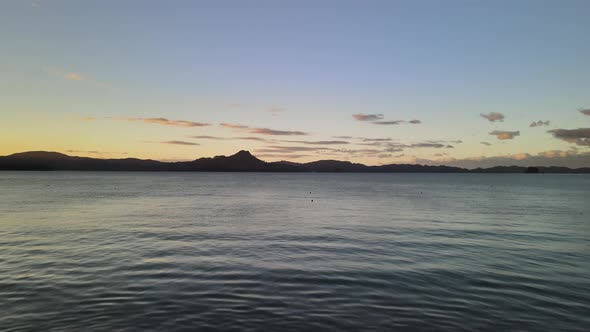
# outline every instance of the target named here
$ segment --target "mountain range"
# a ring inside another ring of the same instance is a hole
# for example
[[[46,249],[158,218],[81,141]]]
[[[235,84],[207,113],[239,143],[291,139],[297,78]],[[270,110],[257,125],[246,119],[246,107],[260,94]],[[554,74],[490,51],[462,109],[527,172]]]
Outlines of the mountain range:
[[[70,156],[55,152],[37,151],[18,153],[7,156],[0,157],[0,170],[71,171],[150,171],[195,172],[203,171],[220,172],[352,172],[375,173],[590,173],[590,167],[573,169],[565,167],[536,167],[502,166],[487,168],[468,169],[448,166],[437,166],[406,164],[393,164],[377,166],[370,166],[346,161],[330,160],[323,160],[305,163],[297,163],[284,161],[274,162],[266,162],[257,158],[247,151],[242,150],[232,156],[218,156],[211,158],[200,158],[192,161],[168,162],[132,158],[120,159],[104,159]]]

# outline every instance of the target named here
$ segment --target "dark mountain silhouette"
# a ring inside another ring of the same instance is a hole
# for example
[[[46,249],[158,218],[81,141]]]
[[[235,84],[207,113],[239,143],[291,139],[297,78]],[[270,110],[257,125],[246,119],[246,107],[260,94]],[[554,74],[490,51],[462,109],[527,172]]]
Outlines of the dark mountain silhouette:
[[[231,156],[218,156],[211,158],[200,158],[192,161],[180,162],[165,162],[132,158],[120,159],[102,159],[70,156],[55,152],[38,151],[18,153],[7,156],[0,157],[0,170],[19,170],[56,171],[61,170],[84,171],[159,171],[190,172],[206,171],[221,172],[352,172],[375,173],[525,173],[533,168],[514,166],[501,166],[489,168],[479,168],[471,170],[456,167],[401,164],[394,164],[378,166],[370,166],[346,161],[324,160],[306,163],[297,163],[284,161],[278,162],[265,162],[255,157],[247,151],[243,150]],[[584,168],[572,169],[564,167],[533,167],[540,173],[590,173],[590,168]]]

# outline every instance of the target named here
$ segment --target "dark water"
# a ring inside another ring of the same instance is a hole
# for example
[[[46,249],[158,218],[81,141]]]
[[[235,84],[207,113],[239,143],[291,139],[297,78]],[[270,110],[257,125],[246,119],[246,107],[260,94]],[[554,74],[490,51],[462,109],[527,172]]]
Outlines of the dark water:
[[[232,330],[255,331],[309,330],[584,331],[590,330],[590,176],[574,175],[287,174],[169,173],[33,173],[1,172],[0,177],[0,331],[121,331]]]

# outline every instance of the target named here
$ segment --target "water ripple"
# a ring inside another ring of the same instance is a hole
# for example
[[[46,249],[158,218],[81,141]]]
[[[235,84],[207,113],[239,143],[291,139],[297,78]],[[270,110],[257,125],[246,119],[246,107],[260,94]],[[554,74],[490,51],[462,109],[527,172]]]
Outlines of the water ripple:
[[[549,174],[532,182],[526,177],[436,175],[424,177],[409,175],[252,174],[245,178],[240,174],[119,174],[59,173],[1,173],[0,199],[0,330],[5,331],[177,331],[189,330],[290,331],[313,330],[495,331],[502,330],[541,331],[586,331],[590,325],[589,236],[590,226],[582,215],[589,215],[590,180],[586,177],[560,177],[558,182]],[[306,197],[310,190],[315,196],[313,205]]]

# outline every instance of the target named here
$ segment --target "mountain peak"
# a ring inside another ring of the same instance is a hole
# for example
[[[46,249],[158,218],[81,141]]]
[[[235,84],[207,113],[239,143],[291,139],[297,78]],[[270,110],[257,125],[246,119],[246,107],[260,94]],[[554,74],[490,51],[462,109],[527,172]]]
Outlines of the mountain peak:
[[[233,155],[236,156],[246,156],[250,157],[250,156],[254,157],[253,156],[249,151],[245,150],[241,150],[235,154]]]

